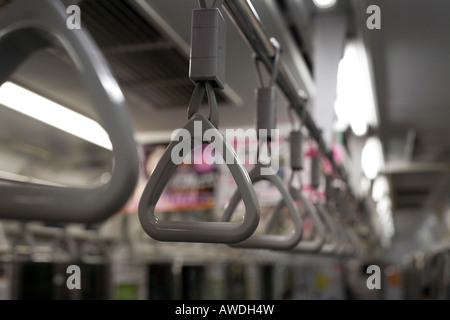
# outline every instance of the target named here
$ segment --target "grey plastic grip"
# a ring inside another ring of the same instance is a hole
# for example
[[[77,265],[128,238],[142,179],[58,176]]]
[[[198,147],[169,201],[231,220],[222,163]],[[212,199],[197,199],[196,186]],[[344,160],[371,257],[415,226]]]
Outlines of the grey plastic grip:
[[[285,204],[287,206],[289,213],[293,220],[294,226],[294,230],[291,234],[285,235],[259,234],[254,234],[245,241],[231,245],[232,247],[241,248],[252,248],[280,250],[289,250],[296,246],[301,239],[303,234],[303,227],[300,215],[293,200],[288,191],[284,188],[283,183],[277,175],[261,175],[261,164],[259,163],[250,171],[249,175],[253,184],[263,180],[269,181],[278,189],[282,196],[282,203],[276,209],[281,210]],[[230,200],[229,205],[223,215],[222,221],[229,221],[233,214],[241,199],[240,194],[236,191]]]
[[[271,135],[272,130],[276,128],[276,89],[275,85],[270,87],[256,88],[256,98],[257,102],[256,109],[256,122],[257,134],[258,138],[262,137],[266,138],[270,140],[272,138]]]
[[[317,189],[319,187],[320,183],[320,164],[321,158],[317,155],[313,155],[311,158],[311,186],[313,189]]]
[[[36,1],[16,0],[0,14],[0,60],[2,64],[0,71],[0,83],[5,82],[19,65],[31,54],[41,49],[52,46],[56,41],[63,46],[81,74],[82,80],[105,129],[108,133],[113,146],[114,166],[110,181],[106,184],[96,189],[65,188],[27,185],[13,186],[0,186],[0,218],[23,220],[37,220],[59,222],[95,223],[103,220],[120,210],[134,191],[138,176],[139,162],[137,147],[133,137],[133,131],[122,93],[108,66],[94,42],[84,30],[69,30],[66,25],[67,16],[65,7],[58,0],[42,0]]]
[[[337,246],[334,251],[335,254],[341,256],[346,256],[350,254],[348,250],[348,244],[349,244],[347,236],[346,238],[346,233],[342,225],[336,220],[335,221],[337,229]]]
[[[200,82],[195,85],[195,88],[189,104],[188,111],[188,120],[200,111],[200,105],[202,104],[205,92],[206,92],[209,103],[209,111],[210,113],[208,119],[214,127],[218,128],[219,120],[219,111],[217,102],[214,90],[210,82]]]
[[[190,64],[189,77],[193,82],[204,81],[210,81],[215,88],[223,89],[225,84],[226,24],[224,19],[219,9],[215,8],[202,8],[192,10],[192,18],[190,56]]]
[[[348,228],[350,229],[347,229],[347,233],[349,240],[352,245],[354,249],[354,256],[360,256],[363,254],[364,250],[358,236],[352,228]]]
[[[321,248],[320,252],[324,254],[335,254],[337,249],[338,249],[338,245],[339,231],[335,221],[333,219],[330,215],[327,209],[321,204],[316,204],[315,206],[317,210],[317,211],[323,219],[326,225],[328,225],[329,229],[331,232],[331,241],[327,242],[325,242]]]
[[[325,243],[325,228],[323,224],[319,214],[313,204],[306,199],[303,195],[300,190],[295,189],[291,188],[291,194],[296,194],[296,199],[302,203],[306,207],[305,211],[311,216],[314,222],[315,234],[313,240],[299,242],[296,247],[292,248],[294,252],[301,253],[306,252],[304,253],[318,252],[322,247]]]
[[[325,241],[325,229],[320,217],[316,209],[313,204],[306,199],[303,195],[301,191],[291,186],[289,187],[289,191],[293,200],[299,202],[304,205],[304,212],[310,215],[314,221],[315,235],[313,240],[301,240],[292,250],[293,252],[302,253],[300,252],[311,253],[316,252],[320,250]],[[265,232],[268,233],[273,227],[281,209],[284,204],[284,200],[280,200],[276,208],[271,216],[268,220],[266,224]],[[292,174],[290,181],[291,184],[294,173]]]
[[[337,251],[343,256],[349,256],[351,257],[359,255],[361,253],[360,249],[360,245],[357,238],[355,240],[356,235],[352,234],[352,232],[353,231],[341,224],[339,224],[339,229],[341,237],[341,241],[342,243],[341,248]]]
[[[258,226],[259,220],[259,204],[248,173],[239,161],[236,154],[220,132],[201,114],[197,113],[192,116],[184,127],[194,139],[199,139],[194,134],[194,122],[201,121],[202,138],[206,130],[215,131],[213,143],[216,147],[215,151],[227,160],[227,165],[238,186],[238,190],[243,200],[246,210],[244,218],[241,222],[178,221],[160,220],[155,215],[155,206],[165,187],[178,165],[172,161],[171,156],[173,150],[180,142],[172,140],[152,173],[140,199],[139,208],[139,218],[144,231],[151,237],[157,240],[165,241],[220,243],[234,243],[242,241],[251,236]],[[196,146],[204,141],[194,141],[190,145]],[[230,154],[234,161],[229,164]]]
[[[290,134],[290,160],[291,168],[294,170],[302,170],[303,168],[303,136],[302,131],[299,130],[295,131],[291,131]]]

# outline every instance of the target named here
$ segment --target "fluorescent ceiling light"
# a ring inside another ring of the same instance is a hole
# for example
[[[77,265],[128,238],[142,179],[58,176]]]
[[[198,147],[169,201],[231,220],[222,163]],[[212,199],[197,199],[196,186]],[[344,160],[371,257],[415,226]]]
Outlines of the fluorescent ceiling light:
[[[374,201],[379,201],[385,196],[389,194],[389,185],[386,177],[384,176],[378,176],[374,181],[372,189],[372,197]]]
[[[332,7],[336,4],[337,0],[313,0],[314,3],[318,8],[323,9],[327,9]]]
[[[92,143],[109,150],[112,150],[112,145],[108,135],[101,125],[95,121],[76,112],[37,94],[15,84],[10,82],[5,82],[0,88],[0,104],[21,113],[78,137]]]
[[[390,216],[391,215],[391,211],[392,205],[391,201],[389,197],[383,197],[383,198],[379,200],[376,206],[377,211],[379,215],[385,218]]]
[[[357,136],[362,136],[367,133],[368,125],[376,126],[378,124],[375,108],[374,98],[371,83],[366,53],[364,48],[361,44],[354,41],[351,41],[346,44],[343,57],[340,62],[338,67],[337,86],[337,96],[335,104],[335,112],[338,122],[345,126],[350,126],[353,132]]]
[[[362,169],[367,178],[372,180],[376,178],[383,165],[384,160],[382,150],[381,144],[378,138],[370,137],[366,142],[362,150],[361,163]]]
[[[350,126],[353,132],[356,136],[362,136],[366,134],[367,132],[368,127],[366,122],[362,121],[359,121],[355,118],[352,119],[354,120],[350,122]]]
[[[386,196],[379,200],[376,207],[380,223],[386,236],[386,237],[390,238],[393,236],[395,232],[393,219],[392,214],[392,205],[391,201],[389,197]]]

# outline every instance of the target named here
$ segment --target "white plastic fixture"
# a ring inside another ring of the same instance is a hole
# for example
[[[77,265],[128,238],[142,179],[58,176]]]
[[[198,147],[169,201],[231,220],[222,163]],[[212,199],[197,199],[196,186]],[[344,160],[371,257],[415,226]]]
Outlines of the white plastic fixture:
[[[337,0],[313,0],[313,1],[316,6],[317,7],[321,9],[327,9],[332,7],[336,4]]]
[[[50,100],[11,82],[5,82],[0,88],[0,105],[4,106],[33,118],[54,127],[92,143],[104,148],[108,150],[112,150],[112,145],[107,133],[100,124],[93,120]]]

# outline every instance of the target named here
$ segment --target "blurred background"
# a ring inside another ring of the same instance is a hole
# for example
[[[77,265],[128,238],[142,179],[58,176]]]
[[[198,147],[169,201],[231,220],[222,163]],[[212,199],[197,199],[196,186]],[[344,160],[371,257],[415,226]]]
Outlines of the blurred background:
[[[290,173],[289,131],[301,122],[304,126],[303,169],[300,175],[303,195],[312,202],[322,204],[351,237],[339,251],[300,253],[284,250],[236,248],[223,243],[169,242],[155,240],[145,233],[139,221],[138,206],[144,188],[176,129],[183,127],[187,120],[187,109],[194,87],[189,75],[192,10],[200,7],[197,0],[62,0],[63,8],[76,4],[80,8],[81,30],[72,31],[89,33],[107,62],[124,95],[139,156],[139,174],[136,185],[122,209],[105,213],[106,219],[93,223],[43,221],[34,219],[0,219],[0,299],[122,299],[127,300],[188,299],[334,299],[450,299],[450,137],[448,76],[450,72],[450,2],[439,0],[280,0],[236,1],[236,7],[244,10],[262,30],[264,39],[275,38],[281,45],[281,60],[291,83],[305,102],[302,106],[295,105],[281,85],[277,84],[276,123],[280,136],[274,144],[280,151],[278,176],[288,185]],[[82,137],[76,133],[89,133],[88,124],[78,124],[74,133],[47,123],[38,116],[14,108],[14,102],[30,92],[102,124],[77,66],[60,45],[31,54],[0,87],[0,186],[31,185],[87,189],[107,185],[116,164],[110,142]],[[219,8],[226,23],[225,88],[215,91],[220,113],[219,130],[255,128],[255,89],[259,86],[254,60],[256,38],[249,38],[230,1],[219,1]],[[185,164],[179,165],[155,208],[158,219],[198,221],[218,221],[237,186],[226,165]],[[264,181],[255,185],[261,212],[260,227],[282,197],[273,185]],[[66,285],[68,265],[80,266],[81,290],[69,290]],[[308,112],[315,131],[298,117],[289,118],[289,106]],[[313,157],[320,156],[318,186],[312,187]],[[303,215],[303,235],[314,234],[315,222]],[[0,0],[0,22],[5,13],[17,0]],[[370,277],[368,266],[380,267],[379,280]],[[285,212],[280,230],[288,229],[292,222]],[[316,136],[321,138],[329,153],[324,152]],[[65,115],[60,124],[76,121]],[[368,282],[380,284],[380,289],[371,289]],[[207,115],[208,107],[205,102],[200,111]],[[245,211],[241,204],[237,210],[242,216]],[[245,168],[251,170],[252,164],[244,161]],[[249,140],[247,147],[258,142]]]

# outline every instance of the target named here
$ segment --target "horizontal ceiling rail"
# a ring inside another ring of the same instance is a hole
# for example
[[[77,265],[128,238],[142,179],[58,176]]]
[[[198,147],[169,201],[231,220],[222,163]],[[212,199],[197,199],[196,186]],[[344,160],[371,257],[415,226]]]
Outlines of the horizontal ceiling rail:
[[[269,72],[272,72],[275,50],[264,28],[256,11],[249,0],[224,0],[223,4],[226,11],[243,37],[261,60]],[[278,76],[276,82],[280,89],[289,101],[291,106],[302,119],[311,137],[317,144],[318,148],[323,155],[328,159],[337,175],[345,182],[348,180],[347,173],[343,167],[335,162],[332,151],[327,146],[322,135],[322,130],[318,128],[312,117],[306,109],[306,103],[310,97],[302,90],[301,90],[282,60],[280,63]]]

